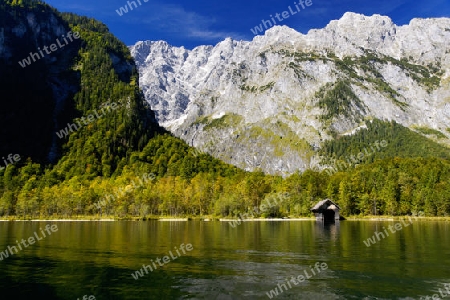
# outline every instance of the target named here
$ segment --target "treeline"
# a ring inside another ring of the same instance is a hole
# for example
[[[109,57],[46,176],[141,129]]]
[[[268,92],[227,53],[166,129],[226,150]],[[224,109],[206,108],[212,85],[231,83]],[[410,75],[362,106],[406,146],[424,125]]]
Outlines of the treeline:
[[[433,158],[393,158],[381,160],[346,171],[329,175],[324,172],[307,171],[302,174],[298,173],[284,179],[277,176],[269,176],[259,172],[245,172],[205,155],[195,155],[185,143],[168,135],[160,135],[150,141],[144,151],[133,154],[127,164],[117,174],[110,177],[78,175],[66,180],[60,175],[63,170],[57,167],[42,171],[40,166],[31,162],[21,168],[10,165],[0,178],[0,217],[13,215],[24,218],[95,216],[136,217],[165,216],[199,216],[232,217],[242,213],[250,213],[265,200],[279,197],[280,193],[287,196],[278,205],[265,212],[261,217],[311,216],[310,209],[315,203],[327,197],[332,199],[340,205],[344,216],[357,215],[409,215],[422,211],[428,216],[447,216],[450,212],[450,164],[448,160]],[[152,179],[140,184],[143,174],[152,174]],[[104,201],[107,195],[116,195],[112,201]]]

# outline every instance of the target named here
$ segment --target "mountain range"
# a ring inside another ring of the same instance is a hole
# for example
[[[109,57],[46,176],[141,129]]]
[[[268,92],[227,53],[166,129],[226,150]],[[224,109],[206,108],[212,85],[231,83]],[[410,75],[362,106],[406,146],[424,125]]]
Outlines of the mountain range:
[[[114,36],[104,24],[94,19],[69,13],[61,13],[39,0],[0,0],[0,155],[0,218],[23,219],[48,218],[134,218],[141,219],[175,216],[221,218],[251,213],[264,202],[283,196],[283,200],[269,209],[257,212],[253,217],[281,217],[312,216],[311,207],[325,198],[333,199],[341,208],[342,215],[409,215],[422,211],[428,216],[448,216],[450,187],[448,43],[449,19],[412,20],[410,25],[398,27],[386,17],[377,16],[367,17],[351,13],[321,29],[303,35],[287,27],[275,27],[250,42],[227,39],[215,46],[201,46],[191,50],[173,47],[164,42],[141,42],[129,48]]]
[[[331,156],[323,151],[331,143],[339,141],[343,136],[353,136],[362,130],[367,130],[368,124],[376,120],[388,127],[391,121],[402,126],[406,130],[426,138],[421,142],[441,145],[445,150],[450,143],[450,18],[414,19],[407,25],[398,26],[388,17],[379,15],[367,16],[348,12],[341,19],[332,21],[324,28],[311,30],[305,35],[285,26],[276,26],[250,41],[236,41],[228,38],[214,46],[200,46],[191,50],[172,46],[164,41],[143,41],[129,47],[140,74],[140,86],[160,125],[193,146],[226,162],[247,170],[260,170],[272,174],[286,175],[309,169],[322,170],[330,165]]]

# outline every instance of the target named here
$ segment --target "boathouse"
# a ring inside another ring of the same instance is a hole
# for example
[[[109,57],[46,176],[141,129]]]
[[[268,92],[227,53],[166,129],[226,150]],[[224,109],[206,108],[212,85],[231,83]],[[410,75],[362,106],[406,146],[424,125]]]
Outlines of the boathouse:
[[[329,222],[333,222],[336,220],[340,220],[340,213],[339,215],[340,208],[339,206],[329,199],[327,198],[317,203],[311,210],[315,215],[316,219],[316,220],[321,221]]]

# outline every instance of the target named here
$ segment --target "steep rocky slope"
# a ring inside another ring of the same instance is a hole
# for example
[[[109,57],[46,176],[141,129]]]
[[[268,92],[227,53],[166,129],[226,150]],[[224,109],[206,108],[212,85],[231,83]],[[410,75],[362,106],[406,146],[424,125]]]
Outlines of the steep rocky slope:
[[[397,26],[388,17],[377,15],[369,17],[347,12],[340,20],[332,21],[325,29],[311,30],[306,36],[286,26],[270,28],[263,36],[257,36],[250,42],[227,39],[215,46],[201,46],[191,50],[171,46],[163,41],[151,41],[139,42],[130,48],[140,71],[140,84],[160,124],[192,145],[237,166],[251,170],[258,168],[273,174],[286,174],[309,168],[321,168],[318,152],[324,141],[355,133],[372,119],[393,120],[442,144],[450,144],[450,19],[414,19],[406,26]]]
[[[111,34],[105,25],[95,20],[68,13],[61,13],[41,1],[20,1],[0,0],[0,85],[2,90],[0,116],[0,157],[17,154],[23,158],[22,163],[29,158],[34,162],[44,165],[59,163],[64,166],[64,173],[69,177],[75,174],[84,174],[109,176],[118,168],[132,151],[142,150],[155,131],[159,129],[137,83],[138,76],[134,62],[126,46]],[[107,108],[114,104],[114,110]]]
[[[66,100],[77,91],[77,74],[70,67],[73,59],[80,47],[80,41],[75,39],[66,46],[62,36],[71,30],[54,9],[46,5],[31,2],[29,6],[12,5],[5,1],[0,1],[0,80],[2,88],[2,108],[0,112],[0,135],[2,139],[0,145],[0,154],[15,153],[41,161],[54,160],[56,155],[56,138],[55,134],[58,116],[67,104]],[[65,47],[48,55],[41,46],[55,44],[58,37]],[[42,50],[43,58],[38,50]],[[29,54],[34,54],[32,59]]]

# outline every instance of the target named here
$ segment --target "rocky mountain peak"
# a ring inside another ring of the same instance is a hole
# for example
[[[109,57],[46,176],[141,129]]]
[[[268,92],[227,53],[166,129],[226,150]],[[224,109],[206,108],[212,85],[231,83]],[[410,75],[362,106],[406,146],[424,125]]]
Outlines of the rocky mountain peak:
[[[140,82],[147,100],[156,114],[160,124],[188,142],[228,162],[249,170],[259,168],[270,173],[287,173],[321,166],[316,152],[326,140],[355,132],[369,119],[393,120],[410,128],[425,127],[441,132],[440,143],[449,143],[450,116],[442,111],[442,107],[450,101],[450,90],[446,73],[450,68],[450,19],[418,19],[405,26],[396,26],[389,17],[377,15],[369,16],[347,12],[340,20],[331,21],[325,28],[311,30],[304,35],[286,26],[274,26],[250,42],[227,39],[214,46],[201,46],[191,50],[171,46],[161,42],[141,42],[130,48],[139,65]]]

